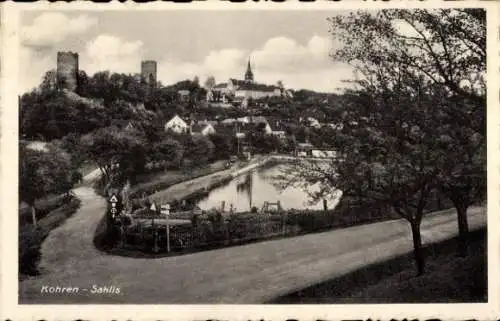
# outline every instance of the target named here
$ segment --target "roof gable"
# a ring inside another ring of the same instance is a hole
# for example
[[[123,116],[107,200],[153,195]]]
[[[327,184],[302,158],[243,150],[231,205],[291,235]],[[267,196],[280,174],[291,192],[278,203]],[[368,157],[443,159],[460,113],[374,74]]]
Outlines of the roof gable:
[[[230,81],[233,85],[234,86],[236,86],[240,87],[244,85],[249,83],[248,81],[235,79],[233,78],[231,78]]]
[[[170,119],[165,125],[167,127],[168,127],[174,124],[174,123],[178,123],[182,125],[183,126],[187,127],[187,123],[181,118],[177,115],[176,115]]]

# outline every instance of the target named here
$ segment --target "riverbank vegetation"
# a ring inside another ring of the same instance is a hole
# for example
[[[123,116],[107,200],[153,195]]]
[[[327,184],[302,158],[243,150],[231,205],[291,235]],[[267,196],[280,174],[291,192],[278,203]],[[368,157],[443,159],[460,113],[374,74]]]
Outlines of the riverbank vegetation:
[[[142,175],[138,178],[139,183],[138,183],[131,188],[130,194],[132,197],[139,196],[144,193],[150,195],[158,191],[162,190],[179,183],[225,170],[227,167],[227,161],[221,160],[206,165],[206,166],[194,168],[189,170],[182,169],[172,170],[162,173],[150,173]]]

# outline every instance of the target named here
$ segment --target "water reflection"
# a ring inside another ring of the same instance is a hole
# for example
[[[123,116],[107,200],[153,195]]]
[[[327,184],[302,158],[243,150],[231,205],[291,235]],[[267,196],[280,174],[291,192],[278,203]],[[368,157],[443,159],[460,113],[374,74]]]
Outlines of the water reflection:
[[[279,165],[271,167],[258,169],[236,178],[227,184],[211,191],[208,196],[198,201],[197,205],[202,209],[220,208],[223,201],[227,210],[232,204],[237,212],[249,211],[254,206],[260,210],[265,202],[275,202],[280,201],[283,208],[288,209],[323,209],[323,199],[311,204],[309,196],[306,192],[299,188],[289,187],[284,190],[277,188],[273,182],[275,176],[282,174],[280,167],[285,165]],[[328,202],[328,208],[334,208],[338,201],[337,197],[332,197]],[[310,190],[311,192],[317,188],[312,186]]]
[[[245,175],[243,181],[238,181],[236,185],[237,193],[243,197],[244,199],[245,195],[248,200],[248,208],[252,208],[253,204],[252,203],[252,199],[253,177],[253,173],[249,173]]]

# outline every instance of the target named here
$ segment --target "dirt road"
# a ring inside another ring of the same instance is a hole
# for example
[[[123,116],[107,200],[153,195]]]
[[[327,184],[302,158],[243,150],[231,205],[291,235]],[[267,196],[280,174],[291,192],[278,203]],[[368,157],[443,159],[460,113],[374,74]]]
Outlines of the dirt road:
[[[174,303],[261,303],[275,297],[351,271],[367,264],[387,259],[410,251],[412,247],[409,225],[406,221],[398,220],[360,226],[322,233],[252,244],[181,256],[155,259],[141,259],[110,256],[95,249],[92,243],[94,231],[105,210],[105,200],[85,186],[74,191],[82,201],[81,208],[60,227],[52,231],[42,246],[41,275],[19,283],[20,303]],[[427,216],[422,223],[423,243],[434,242],[453,237],[457,232],[455,211],[451,210]],[[470,209],[469,219],[471,230],[485,225],[486,215],[483,208]],[[44,293],[52,287],[78,287],[77,293]],[[108,293],[92,293],[93,285],[97,288],[107,287]]]

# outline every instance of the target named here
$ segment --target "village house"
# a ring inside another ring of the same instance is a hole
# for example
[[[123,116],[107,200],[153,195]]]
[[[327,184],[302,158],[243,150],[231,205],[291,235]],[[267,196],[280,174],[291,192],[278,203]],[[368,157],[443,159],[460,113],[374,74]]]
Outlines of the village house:
[[[247,69],[244,76],[244,80],[230,78],[227,83],[218,84],[211,89],[209,95],[207,92],[207,101],[218,101],[225,100],[227,95],[234,97],[235,101],[241,103],[242,107],[246,107],[248,104],[248,99],[258,99],[268,97],[281,97],[283,94],[283,89],[276,85],[270,85],[258,83],[255,83],[250,61],[248,61]]]
[[[239,139],[245,139],[246,137],[246,133],[242,132],[236,132],[235,135],[236,138]]]
[[[173,116],[168,122],[165,123],[164,127],[165,131],[171,131],[177,133],[185,133],[189,130],[189,125],[181,118],[177,115]]]
[[[274,136],[279,138],[280,139],[284,139],[286,138],[286,134],[285,130],[278,126],[274,126],[276,127],[271,127],[270,126],[271,130],[270,134]]]
[[[312,151],[314,148],[314,146],[312,144],[308,143],[298,143],[295,150],[295,154],[296,156],[301,157],[312,156]]]
[[[264,131],[266,135],[271,135],[273,131],[270,125],[268,124],[270,123],[265,123],[264,130]],[[263,122],[262,124],[264,124]]]
[[[343,127],[343,123],[328,123],[324,125],[334,130],[342,130],[344,126]]]
[[[240,117],[236,119],[239,123],[244,124],[249,124],[250,122],[250,117],[248,116],[242,116],[244,117]]]
[[[271,85],[252,83],[245,83],[238,86],[234,93],[234,97],[242,97],[246,98],[259,99],[267,97],[281,97],[281,90],[279,87]]]
[[[190,91],[188,90],[179,90],[178,93],[179,97],[181,100],[182,101],[188,101],[189,99]]]
[[[191,126],[191,135],[201,135],[206,136],[214,134],[216,132],[214,128],[211,124],[202,124],[198,123]]]
[[[225,125],[229,125],[233,124],[237,122],[237,120],[233,118],[228,118],[223,120],[222,119],[221,124]]]
[[[249,118],[250,122],[250,123],[255,124],[259,124],[264,123],[262,124],[267,124],[268,122],[266,118],[267,117],[261,116],[254,116]]]
[[[321,128],[322,125],[321,124],[316,118],[312,117],[308,116],[310,117],[300,117],[299,119],[299,123],[306,125],[307,127],[316,128]]]

